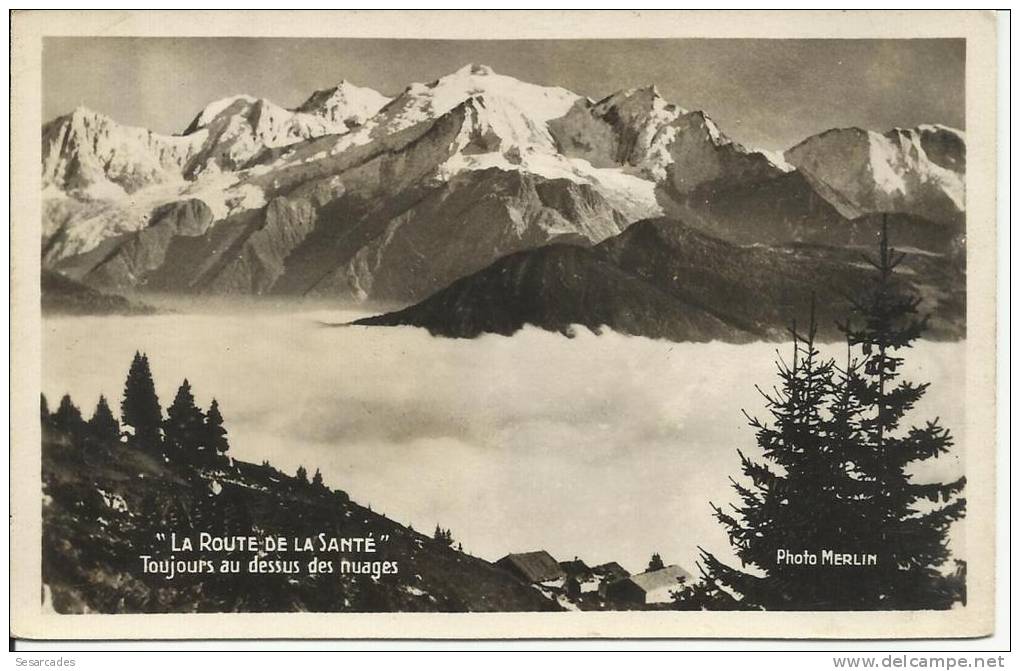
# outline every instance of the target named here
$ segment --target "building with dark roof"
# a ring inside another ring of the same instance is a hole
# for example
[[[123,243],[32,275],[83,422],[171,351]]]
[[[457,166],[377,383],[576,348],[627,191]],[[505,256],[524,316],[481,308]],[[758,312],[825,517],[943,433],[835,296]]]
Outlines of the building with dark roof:
[[[592,573],[604,579],[612,581],[622,579],[630,576],[629,572],[617,562],[613,561],[598,565],[592,567]]]
[[[547,552],[543,550],[530,552],[509,554],[497,561],[495,565],[516,575],[527,582],[532,583],[548,582],[565,578],[566,574],[554,558]]]

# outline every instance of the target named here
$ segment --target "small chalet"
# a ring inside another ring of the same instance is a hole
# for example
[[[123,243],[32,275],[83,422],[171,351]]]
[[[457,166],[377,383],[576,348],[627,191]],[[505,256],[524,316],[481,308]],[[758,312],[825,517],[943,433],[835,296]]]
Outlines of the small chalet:
[[[629,577],[630,573],[618,563],[614,561],[602,564],[592,567],[592,573],[604,580],[613,581]]]
[[[606,585],[606,597],[610,600],[638,604],[653,604],[668,603],[673,600],[672,593],[679,590],[681,577],[689,584],[692,580],[691,575],[678,565],[671,565],[662,569],[646,572],[611,582]]]
[[[543,550],[530,552],[509,554],[494,563],[499,567],[516,575],[523,580],[530,583],[544,583],[562,580],[566,577],[566,574],[554,558],[547,552]]]
[[[629,577],[630,573],[617,562],[609,562],[592,567],[592,572],[598,583],[597,589],[599,596],[605,599],[607,596],[608,585],[616,581]]]

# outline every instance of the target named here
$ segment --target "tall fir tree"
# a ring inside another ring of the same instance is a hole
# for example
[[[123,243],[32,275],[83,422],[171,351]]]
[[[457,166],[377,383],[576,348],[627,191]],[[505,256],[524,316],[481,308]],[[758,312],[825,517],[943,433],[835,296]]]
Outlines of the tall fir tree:
[[[102,444],[119,443],[120,435],[120,427],[119,423],[112,413],[105,396],[100,395],[96,408],[88,424],[89,432],[90,437]]]
[[[196,461],[203,446],[206,433],[205,417],[200,409],[196,406],[189,381],[185,379],[179,387],[174,400],[167,410],[167,417],[164,423],[164,438],[168,454],[174,454],[185,461]]]
[[[323,477],[319,468],[317,468],[311,480],[311,484],[317,487],[325,487]]]
[[[963,476],[951,482],[915,483],[911,470],[914,465],[946,453],[953,444],[950,432],[936,419],[901,430],[901,425],[931,385],[902,378],[903,353],[923,334],[928,318],[917,316],[921,299],[896,278],[895,271],[907,255],[890,248],[887,227],[883,226],[878,259],[869,260],[876,270],[873,284],[868,294],[854,301],[854,316],[842,327],[850,347],[860,350],[861,362],[847,366],[842,382],[850,408],[850,430],[856,449],[850,456],[860,488],[858,525],[853,531],[864,546],[879,556],[879,564],[862,586],[867,607],[887,609],[945,609],[966,598],[965,586],[959,576],[945,573],[949,558],[948,535],[950,526],[966,514],[966,500],[962,495],[967,480]]]
[[[41,420],[43,424],[49,423],[51,416],[48,401],[45,394],[41,394]]]
[[[227,437],[227,431],[224,426],[224,421],[217,400],[214,398],[211,403],[209,409],[205,415],[205,432],[204,445],[205,449],[211,450],[218,454],[225,454],[229,449],[229,443]]]
[[[133,428],[130,444],[151,449],[159,448],[161,436],[162,413],[156,393],[147,356],[136,351],[125,382],[124,394],[121,406],[122,423]]]
[[[846,542],[839,521],[845,514],[842,495],[854,486],[840,455],[831,454],[827,433],[828,425],[825,406],[832,389],[834,363],[823,359],[815,344],[816,328],[813,311],[806,333],[792,327],[793,352],[789,363],[781,359],[776,363],[781,385],[771,392],[761,390],[771,422],[749,417],[762,456],[759,462],[738,451],[745,483],[730,479],[740,501],[730,512],[713,505],[715,516],[725,527],[732,546],[743,567],[754,566],[754,571],[731,567],[702,549],[701,567],[710,586],[725,586],[728,592],[739,595],[741,608],[800,610],[828,609],[843,601],[843,592],[852,591],[854,585],[827,577],[818,567],[783,561],[778,553],[842,548]],[[725,603],[721,594],[714,597]]]
[[[299,483],[308,483],[308,478],[307,469],[303,465],[299,465],[296,472],[295,476]]]
[[[773,422],[766,424],[752,419],[764,463],[739,455],[748,484],[732,483],[742,502],[731,513],[714,506],[716,517],[725,527],[737,557],[754,572],[733,568],[702,549],[702,584],[687,592],[688,604],[700,599],[705,606],[798,610],[921,609],[946,608],[964,598],[962,569],[945,577],[942,572],[949,557],[947,538],[949,526],[965,514],[964,478],[948,483],[914,484],[908,466],[946,452],[952,443],[948,431],[934,421],[899,432],[900,423],[929,387],[900,379],[901,357],[896,354],[920,336],[926,321],[915,316],[920,301],[895,280],[893,273],[904,257],[889,248],[887,233],[883,230],[874,283],[868,294],[854,301],[854,317],[842,326],[847,338],[846,366],[839,368],[831,361],[820,363],[814,344],[814,322],[805,337],[794,332],[795,352],[791,366],[780,363],[781,390],[765,396]],[[861,563],[836,567],[811,564],[807,554],[824,563],[826,553],[854,555]]]

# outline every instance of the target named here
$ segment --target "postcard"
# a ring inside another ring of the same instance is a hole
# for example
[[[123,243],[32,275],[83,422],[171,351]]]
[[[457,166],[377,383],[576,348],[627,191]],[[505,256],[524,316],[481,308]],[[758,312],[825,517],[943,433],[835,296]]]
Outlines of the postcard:
[[[981,636],[994,630],[996,184],[995,19],[991,12],[476,11],[461,12],[24,11],[12,17],[12,635],[30,638],[884,638]]]

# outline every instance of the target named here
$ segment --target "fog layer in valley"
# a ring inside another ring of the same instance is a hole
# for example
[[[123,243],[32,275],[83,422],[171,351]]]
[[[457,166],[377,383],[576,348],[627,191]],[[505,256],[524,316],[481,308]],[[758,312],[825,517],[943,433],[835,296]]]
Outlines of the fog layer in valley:
[[[508,552],[545,548],[560,560],[579,556],[592,564],[616,559],[631,571],[641,571],[653,551],[694,571],[698,545],[728,556],[726,536],[711,516],[710,504],[732,501],[728,478],[739,471],[738,449],[756,455],[754,436],[740,411],[763,415],[762,401],[753,385],[775,385],[775,345],[682,344],[580,330],[574,339],[530,328],[511,338],[490,335],[473,340],[439,340],[416,328],[326,327],[364,316],[360,313],[322,310],[291,312],[262,310],[238,314],[168,314],[145,317],[53,318],[44,320],[43,389],[53,406],[68,391],[88,416],[102,392],[117,412],[127,369],[135,349],[148,352],[162,406],[169,405],[178,384],[187,376],[203,407],[215,396],[221,405],[235,458],[256,462],[266,459],[283,470],[321,467],[328,485],[348,491],[355,501],[426,532],[441,523],[472,553],[493,560]],[[907,375],[933,384],[927,396],[911,416],[916,423],[939,416],[963,445],[964,343],[921,343],[908,353]],[[918,477],[956,478],[963,471],[961,458],[949,455]],[[962,555],[962,540],[957,528],[953,548]],[[844,347],[831,347],[833,356],[845,356]]]

